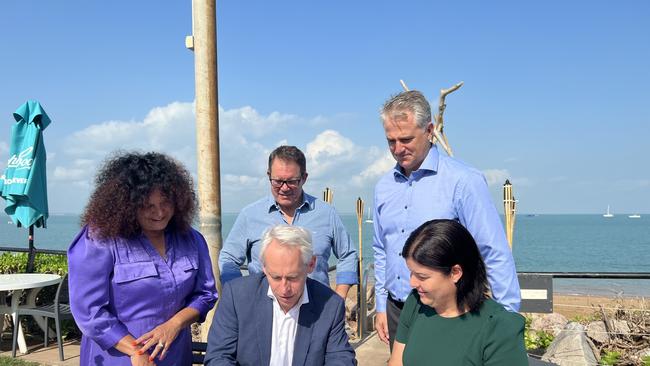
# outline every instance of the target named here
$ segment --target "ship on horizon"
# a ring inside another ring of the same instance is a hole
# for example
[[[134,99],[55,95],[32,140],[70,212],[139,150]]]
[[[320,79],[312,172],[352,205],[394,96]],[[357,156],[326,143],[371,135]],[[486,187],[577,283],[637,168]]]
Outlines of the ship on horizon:
[[[607,218],[611,218],[615,216],[614,215],[610,213],[610,207],[608,204],[607,209],[607,211],[604,215],[603,213],[603,217]]]

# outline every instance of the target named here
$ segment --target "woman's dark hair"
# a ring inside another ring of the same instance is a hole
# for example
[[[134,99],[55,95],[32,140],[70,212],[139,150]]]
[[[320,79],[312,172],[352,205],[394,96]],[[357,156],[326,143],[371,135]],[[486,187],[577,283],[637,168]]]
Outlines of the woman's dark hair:
[[[154,152],[143,153],[135,152],[122,152],[118,151],[105,161],[97,174],[95,182],[95,189],[81,217],[82,224],[90,226],[92,235],[102,239],[121,237],[126,238],[131,238],[141,234],[141,228],[137,220],[137,211],[144,206],[150,194],[156,189],[160,190],[161,194],[172,202],[174,209],[174,214],[168,225],[168,229],[183,231],[189,230],[197,208],[197,202],[190,174],[181,164],[172,158],[163,154]]]
[[[462,276],[456,284],[457,291],[456,302],[458,307],[461,311],[467,307],[471,312],[476,311],[488,296],[488,287],[485,265],[474,239],[466,228],[456,221],[444,219],[427,221],[411,233],[403,248],[402,255],[405,259],[409,258],[421,265],[442,272],[446,275],[450,275],[452,266],[459,265],[462,269]]]

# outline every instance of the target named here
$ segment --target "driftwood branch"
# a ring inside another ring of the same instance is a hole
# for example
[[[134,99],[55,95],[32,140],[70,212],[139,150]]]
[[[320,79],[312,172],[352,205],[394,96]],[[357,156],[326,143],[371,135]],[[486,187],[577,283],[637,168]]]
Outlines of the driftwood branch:
[[[404,90],[404,91],[408,91],[410,90],[403,80],[400,79],[400,82]]]
[[[453,157],[453,153],[450,145],[444,132],[444,122],[443,115],[446,107],[445,100],[446,96],[451,93],[459,89],[464,83],[462,81],[447,89],[441,89],[440,93],[439,102],[438,113],[434,117],[435,121],[434,132],[434,138],[432,142],[435,143],[435,139],[439,140],[443,148],[444,148],[448,155]]]
[[[444,133],[444,123],[443,116],[445,108],[446,108],[445,99],[447,95],[459,89],[464,83],[462,81],[447,89],[441,89],[440,93],[439,102],[438,113],[433,116],[435,122],[434,127],[433,135],[431,141],[434,144],[439,142],[442,147],[447,153],[448,155],[453,157],[453,152],[446,136]],[[406,92],[410,90],[404,81],[400,80],[401,85]]]

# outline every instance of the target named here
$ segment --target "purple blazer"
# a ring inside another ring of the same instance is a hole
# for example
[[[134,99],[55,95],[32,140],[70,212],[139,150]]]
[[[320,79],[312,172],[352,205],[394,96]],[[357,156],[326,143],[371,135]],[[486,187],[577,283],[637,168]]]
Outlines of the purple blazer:
[[[76,322],[83,334],[81,346],[80,365],[122,365],[131,366],[130,358],[114,348],[115,343],[128,334],[136,338],[166,321],[186,306],[199,311],[201,322],[216,302],[217,294],[206,242],[202,235],[193,229],[186,233],[166,231],[167,261],[162,258],[144,235],[134,239],[118,239],[97,240],[88,236],[88,228],[84,227],[73,241],[68,251],[70,304]],[[164,361],[154,360],[158,366],[171,365],[191,365],[191,336],[189,326],[179,332]]]

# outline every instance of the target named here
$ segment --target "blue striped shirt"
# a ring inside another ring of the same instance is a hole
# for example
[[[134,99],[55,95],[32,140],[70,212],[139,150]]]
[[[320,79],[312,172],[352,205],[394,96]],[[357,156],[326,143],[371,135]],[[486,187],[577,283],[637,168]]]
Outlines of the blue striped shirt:
[[[418,170],[412,172],[409,178],[405,176],[398,165],[380,179],[375,188],[374,203],[374,235],[373,246],[375,259],[376,295],[377,312],[386,312],[387,294],[399,301],[405,301],[411,291],[409,280],[410,273],[400,253],[410,233],[425,222],[434,219],[455,219],[468,229],[474,238],[485,262],[493,298],[511,311],[518,311],[520,303],[520,291],[513,257],[507,242],[500,218],[491,200],[485,179],[481,172],[454,159],[440,154],[435,146],[430,149],[428,154]]]

